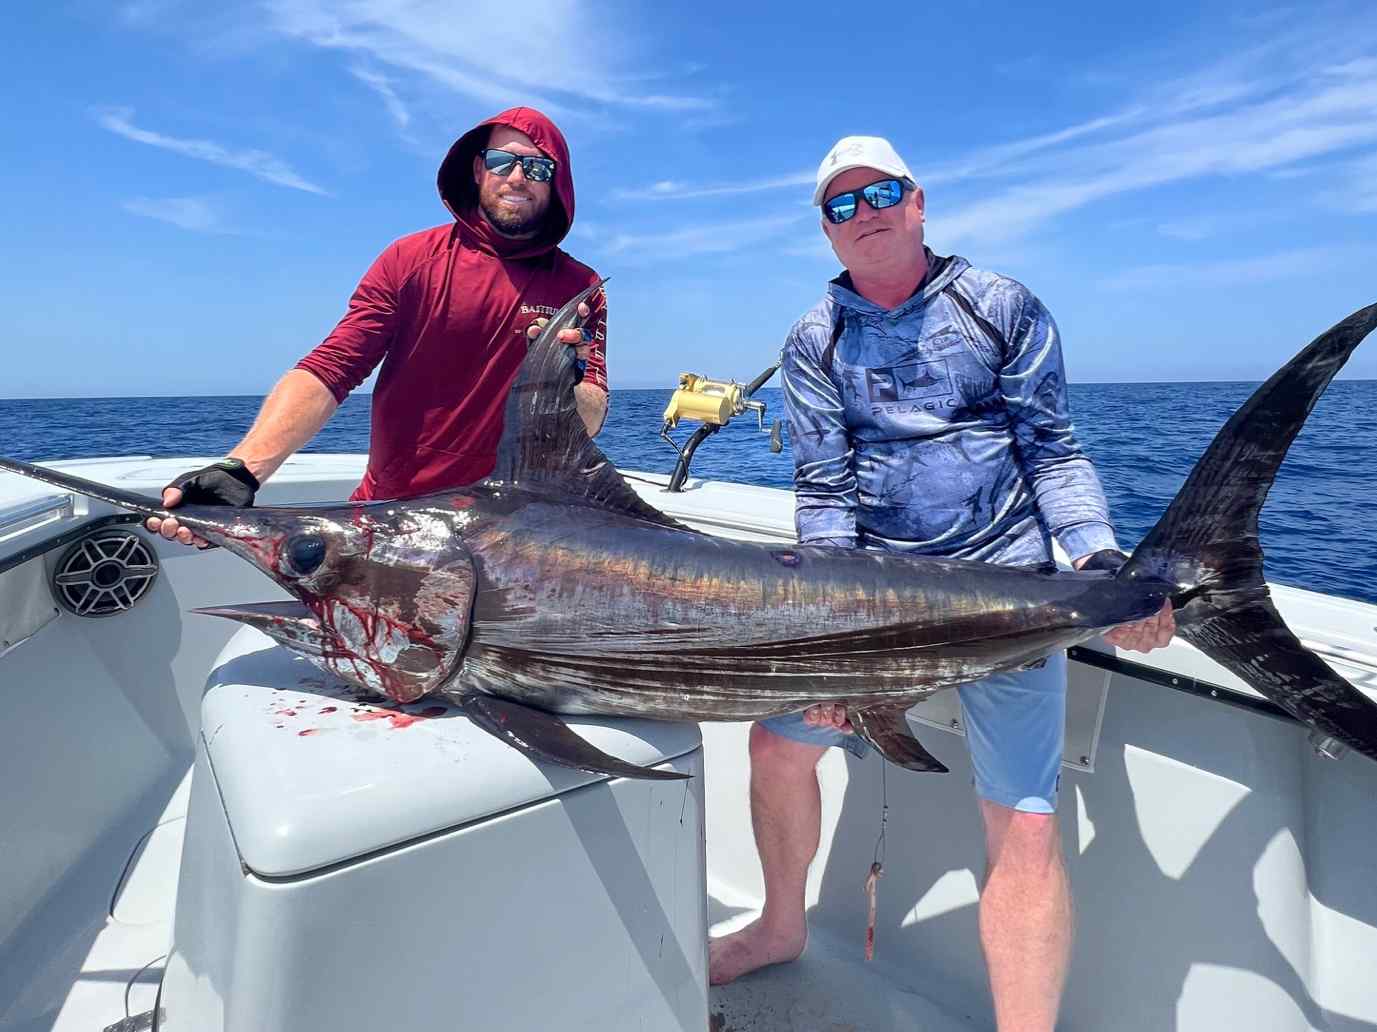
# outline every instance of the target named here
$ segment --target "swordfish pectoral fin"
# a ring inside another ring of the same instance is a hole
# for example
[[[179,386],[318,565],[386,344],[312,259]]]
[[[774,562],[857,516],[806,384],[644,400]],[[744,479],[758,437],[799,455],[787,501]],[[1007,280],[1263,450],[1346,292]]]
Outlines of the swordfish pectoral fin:
[[[907,705],[893,705],[848,712],[848,716],[855,733],[877,750],[885,759],[908,770],[922,772],[946,773],[949,769],[926,750],[912,734],[906,719]]]
[[[501,698],[477,692],[469,692],[459,700],[463,710],[476,725],[529,757],[588,772],[646,780],[684,780],[691,776],[675,771],[643,767],[613,757],[584,740],[554,715]]]

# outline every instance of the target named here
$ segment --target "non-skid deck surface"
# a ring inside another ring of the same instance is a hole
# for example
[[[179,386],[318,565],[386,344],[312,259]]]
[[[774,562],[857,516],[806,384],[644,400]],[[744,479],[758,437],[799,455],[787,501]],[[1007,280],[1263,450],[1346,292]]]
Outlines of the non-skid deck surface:
[[[975,1032],[983,1027],[972,1018],[952,1014],[920,994],[900,987],[863,959],[861,938],[845,942],[813,928],[805,954],[795,963],[772,966],[710,991],[710,1032]],[[722,935],[742,926],[759,915],[747,910],[713,924],[712,936]],[[729,910],[711,898],[710,913],[715,918]]]
[[[11,981],[12,972],[0,972],[0,1032],[96,1032],[153,1009],[171,934],[190,779],[189,770],[159,815],[145,820],[134,814],[125,833],[108,835],[56,889],[40,910],[45,919],[34,923],[15,952],[30,964],[22,981]]]

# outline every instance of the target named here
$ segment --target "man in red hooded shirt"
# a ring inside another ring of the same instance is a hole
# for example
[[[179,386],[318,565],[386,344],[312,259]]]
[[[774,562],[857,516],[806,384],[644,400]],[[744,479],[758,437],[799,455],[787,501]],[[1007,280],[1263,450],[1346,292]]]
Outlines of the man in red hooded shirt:
[[[549,118],[530,108],[513,108],[483,122],[457,140],[440,166],[437,187],[455,222],[403,237],[387,248],[363,276],[335,330],[277,383],[246,437],[220,462],[177,478],[164,491],[164,504],[250,504],[260,484],[319,431],[345,397],[382,363],[374,391],[368,468],[353,500],[405,498],[471,483],[487,475],[495,464],[505,399],[532,338],[552,313],[600,277],[558,248],[574,216],[574,194],[567,142]],[[582,311],[585,329],[565,331],[560,339],[576,348],[585,372],[575,391],[578,408],[590,435],[598,433],[606,411],[605,300],[600,292]],[[167,538],[205,545],[175,520],[150,518],[147,526]]]

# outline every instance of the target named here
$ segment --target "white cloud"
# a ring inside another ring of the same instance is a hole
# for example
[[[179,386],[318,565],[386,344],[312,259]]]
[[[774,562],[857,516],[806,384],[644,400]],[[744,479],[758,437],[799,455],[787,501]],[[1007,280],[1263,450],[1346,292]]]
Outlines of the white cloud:
[[[981,150],[920,179],[958,184],[976,173],[1013,181],[967,202],[950,205],[955,191],[928,192],[929,236],[940,248],[978,247],[982,250],[1020,240],[1060,216],[1114,196],[1205,178],[1276,174],[1300,163],[1325,158],[1377,140],[1377,70],[1369,78],[1359,74],[1365,66],[1350,64],[1345,74],[1277,94],[1260,82],[1193,80],[1183,83],[1176,99],[1153,108],[1134,106],[1060,130]],[[815,180],[811,171],[725,184],[697,186],[676,181],[650,190],[616,192],[616,199],[687,199],[807,186]],[[1203,220],[1190,227],[1181,222],[1163,224],[1168,235],[1198,239],[1212,231]],[[1366,211],[1375,191],[1351,190],[1350,209]],[[1195,111],[1194,115],[1161,122],[1160,112]]]
[[[1069,127],[977,151],[948,166],[938,166],[930,171],[914,170],[915,177],[924,187],[952,182],[958,182],[979,175],[1000,174],[1012,161],[1088,136],[1099,134],[1109,129],[1139,120],[1146,114],[1148,109],[1139,107],[1095,118]]]
[[[1189,242],[1200,241],[1215,235],[1221,231],[1222,220],[1218,217],[1208,215],[1175,219],[1158,224],[1157,231],[1162,235],[1169,238]]]
[[[285,162],[266,152],[255,150],[234,150],[213,141],[176,138],[136,127],[132,122],[133,110],[128,108],[109,108],[96,112],[97,121],[102,127],[125,138],[213,164],[246,172],[264,181],[291,188],[322,195],[328,195],[324,189],[302,177]]]
[[[207,199],[198,197],[160,198],[137,197],[124,202],[122,206],[127,212],[172,224],[184,229],[198,232],[221,233],[233,232],[224,224],[220,214]]]
[[[1377,140],[1377,78],[1329,82],[1304,94],[1295,92],[1238,107],[1224,113],[1153,126],[1119,138],[1048,156],[1037,171],[1043,175],[947,213],[929,199],[933,232],[945,243],[1005,240],[1023,235],[1060,215],[1114,195],[1212,176],[1229,177],[1275,172],[1296,163],[1332,155]]]
[[[801,171],[784,175],[753,179],[740,182],[703,185],[696,185],[673,181],[663,181],[649,188],[623,188],[612,191],[613,200],[681,200],[720,196],[729,196],[780,189],[786,189],[815,184],[815,171]]]
[[[924,186],[961,180],[996,170],[1011,160],[1097,132],[1133,118],[1138,112],[1126,111],[1090,120],[1071,127],[975,152],[948,166],[940,166],[929,171],[914,169],[915,178]],[[694,184],[676,181],[658,183],[648,190],[641,188],[624,188],[613,191],[612,198],[618,200],[689,200],[710,197],[729,196],[815,185],[816,169],[802,169],[794,172],[727,183]]]
[[[615,14],[576,0],[525,0],[517,10],[503,0],[467,0],[461,7],[450,0],[347,0],[338,4],[321,0],[265,0],[269,26],[279,34],[324,48],[345,51],[384,65],[414,73],[443,86],[491,104],[521,103],[537,106],[555,116],[592,104],[666,112],[704,111],[717,106],[713,98],[632,90],[639,78],[627,67],[635,57]]]
[[[1328,74],[1341,77],[1370,78],[1377,75],[1377,57],[1362,57],[1323,69]]]
[[[382,74],[357,65],[350,68],[351,74],[374,90],[382,99],[389,114],[400,129],[406,129],[411,121],[411,115],[393,87],[391,80]]]
[[[146,23],[165,16],[178,5],[179,0],[131,0],[119,7],[119,14],[126,21],[132,23]]]
[[[1291,166],[1274,170],[1265,173],[1268,180],[1280,181],[1293,180],[1315,175],[1323,170],[1317,166]]]
[[[570,230],[570,237],[591,241],[603,240],[607,235],[606,227],[601,223],[581,218],[577,218]]]
[[[725,223],[693,226],[665,231],[613,234],[605,243],[603,249],[607,254],[633,259],[674,259],[699,255],[732,253],[757,246],[799,225],[801,218],[796,213]]]
[[[1348,209],[1356,213],[1365,214],[1377,214],[1377,185],[1370,180],[1360,185],[1359,189],[1348,200]]]
[[[1192,181],[1258,176],[1281,177],[1315,164],[1334,174],[1334,157],[1377,141],[1377,59],[1357,54],[1350,42],[1300,30],[1290,35],[1275,33],[1264,44],[1242,49],[1225,61],[1142,90],[1112,111],[1054,130],[980,149],[927,169],[910,155],[916,178],[928,189],[929,235],[943,247],[978,246],[982,251],[1021,239],[1067,214],[1109,198]],[[621,189],[612,194],[616,200],[688,200],[803,187],[814,182],[811,169],[727,183],[674,182],[661,189]],[[1201,239],[1224,228],[1203,211],[1193,222],[1167,217],[1161,231],[1178,239]],[[1348,211],[1371,211],[1377,189],[1359,186],[1374,179],[1370,171],[1354,175],[1343,194]]]
[[[1339,182],[1333,187],[1322,192],[1319,196],[1320,201],[1330,208],[1356,215],[1377,214],[1377,152],[1369,152],[1352,161],[1342,163],[1338,168]]]
[[[1241,259],[1210,262],[1147,265],[1128,269],[1101,282],[1103,287],[1118,290],[1135,291],[1162,288],[1180,289],[1232,287],[1295,278],[1300,267],[1312,273],[1335,265],[1344,257],[1339,250],[1324,248],[1301,248],[1269,255]]]
[[[814,233],[808,240],[789,245],[781,249],[781,253],[787,256],[829,263],[834,267],[840,267],[839,261],[829,242],[820,229],[815,229]]]
[[[1259,213],[1250,211],[1245,213],[1203,213],[1180,216],[1156,223],[1156,229],[1159,234],[1170,239],[1191,243],[1255,229],[1259,221]],[[1268,211],[1266,216],[1268,223],[1275,226],[1288,219],[1294,213],[1290,210]]]

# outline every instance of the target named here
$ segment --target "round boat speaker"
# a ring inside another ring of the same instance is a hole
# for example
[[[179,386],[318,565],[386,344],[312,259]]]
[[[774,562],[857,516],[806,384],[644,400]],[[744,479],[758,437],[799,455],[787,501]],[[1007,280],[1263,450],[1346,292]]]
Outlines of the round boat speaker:
[[[158,559],[139,535],[127,531],[103,530],[74,543],[60,558],[52,578],[53,594],[61,606],[75,615],[89,617],[109,616],[131,609],[153,585],[159,570]]]

